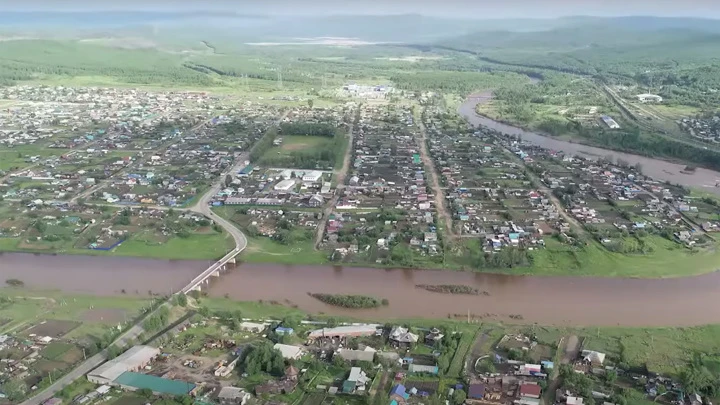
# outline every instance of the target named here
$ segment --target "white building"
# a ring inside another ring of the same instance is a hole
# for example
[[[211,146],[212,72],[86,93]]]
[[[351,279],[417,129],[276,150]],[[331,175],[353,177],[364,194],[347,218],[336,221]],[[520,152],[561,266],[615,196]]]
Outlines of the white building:
[[[150,363],[154,358],[160,354],[160,350],[156,348],[148,346],[135,346],[119,356],[103,364],[86,375],[90,382],[101,385],[106,384],[111,384],[122,374],[129,371],[138,371]]]
[[[604,115],[605,116],[601,116],[602,121],[611,129],[619,129],[620,125],[612,118],[608,116]]]
[[[660,103],[664,100],[661,96],[652,94],[640,94],[636,96],[640,102],[647,103]]]
[[[274,345],[274,349],[279,350],[282,354],[283,358],[288,359],[292,359],[296,360],[300,358],[303,353],[302,348],[298,346],[288,345],[278,343]]]
[[[274,186],[274,190],[279,191],[288,191],[294,187],[295,185],[295,181],[291,179],[287,179],[289,180],[283,180]]]
[[[305,173],[302,178],[303,183],[304,182],[315,183],[319,181],[322,177],[323,172],[317,171],[310,171],[312,172]]]

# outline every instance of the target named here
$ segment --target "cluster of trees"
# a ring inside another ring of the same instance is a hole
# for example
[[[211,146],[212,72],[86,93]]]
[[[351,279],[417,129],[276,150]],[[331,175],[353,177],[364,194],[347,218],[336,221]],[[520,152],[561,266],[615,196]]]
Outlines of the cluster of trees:
[[[322,294],[320,293],[307,293],[311,296],[327,304],[340,307],[357,309],[360,308],[376,308],[384,305],[388,305],[389,301],[386,299],[379,299],[374,297],[361,295]]]
[[[702,355],[696,354],[681,372],[681,380],[685,389],[689,393],[696,392],[714,398],[720,393],[720,381],[717,375],[706,366]]]
[[[488,269],[499,269],[519,267],[524,267],[532,265],[533,259],[529,251],[516,247],[504,247],[498,253],[487,254],[481,251],[473,260],[473,265],[477,270]]]
[[[499,86],[515,82],[527,82],[527,78],[515,73],[503,72],[473,72],[451,71],[422,71],[418,72],[396,74],[390,78],[399,89],[410,91],[426,91],[430,90],[460,94],[467,94],[482,89],[495,88]]]
[[[665,137],[651,136],[641,136],[639,128],[632,127],[624,131],[588,130],[579,127],[578,133],[596,143],[607,148],[630,152],[652,157],[667,157],[692,162],[711,169],[720,170],[720,153],[712,149],[707,149]]]
[[[2,392],[6,395],[8,400],[15,403],[20,402],[25,396],[28,391],[27,384],[23,381],[18,379],[9,379],[0,386],[0,392]]]
[[[436,349],[441,353],[437,361],[439,372],[443,374],[447,373],[457,350],[462,336],[460,333],[450,334],[446,333],[444,338],[438,343]]]
[[[246,354],[242,362],[243,371],[251,375],[256,375],[266,373],[278,377],[283,375],[285,366],[282,354],[279,350],[275,349],[270,342],[264,341],[264,342],[247,350]]]
[[[114,225],[118,225],[127,226],[131,225],[131,211],[128,209],[123,209],[114,221]]]
[[[332,125],[321,123],[282,123],[280,126],[280,130],[283,135],[293,135],[316,136],[332,137],[336,136],[336,130]]]
[[[39,74],[44,75],[77,77],[78,76],[97,76],[114,77],[125,83],[148,84],[155,84],[159,83],[210,86],[215,82],[207,76],[181,66],[164,64],[160,65],[150,63],[133,65],[122,63],[125,59],[120,55],[108,55],[107,65],[91,60],[83,49],[75,52],[75,58],[66,59],[55,56],[42,59],[34,52],[42,52],[43,46],[29,46],[33,51],[21,55],[15,54],[16,50],[11,50],[9,54],[0,49],[0,79],[0,85],[12,85],[19,81],[33,80]],[[12,46],[14,41],[9,41],[0,47],[2,49]],[[49,41],[40,41],[50,46],[56,45]]]
[[[6,284],[12,287],[22,287],[24,286],[24,282],[21,280],[12,278],[6,280]]]
[[[147,317],[143,322],[143,328],[146,332],[150,332],[157,331],[163,328],[168,325],[169,320],[170,312],[167,306],[163,306],[158,309],[156,314]]]

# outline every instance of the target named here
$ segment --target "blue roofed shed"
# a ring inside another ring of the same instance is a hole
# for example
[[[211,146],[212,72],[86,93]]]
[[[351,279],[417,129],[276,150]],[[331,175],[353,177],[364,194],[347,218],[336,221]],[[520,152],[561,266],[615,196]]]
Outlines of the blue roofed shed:
[[[398,384],[391,389],[390,393],[390,397],[396,399],[405,400],[409,398],[409,394],[406,391],[406,389],[404,385],[400,384]]]
[[[294,333],[294,329],[293,328],[285,327],[277,327],[275,330],[276,333],[280,335],[291,335]]]
[[[149,389],[158,394],[181,395],[187,395],[195,388],[195,384],[189,383],[184,381],[172,380],[150,375],[143,374],[132,372],[124,372],[113,382],[127,389],[133,390],[140,389]]]

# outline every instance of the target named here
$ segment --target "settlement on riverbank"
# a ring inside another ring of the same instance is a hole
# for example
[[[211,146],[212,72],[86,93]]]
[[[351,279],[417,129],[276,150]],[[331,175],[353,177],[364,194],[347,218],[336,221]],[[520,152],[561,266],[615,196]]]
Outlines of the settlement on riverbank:
[[[657,397],[657,385],[646,385],[647,376],[662,374],[661,387],[672,385],[682,375],[690,368],[694,353],[712,353],[718,350],[717,326],[654,329],[581,327],[562,328],[460,320],[416,318],[361,322],[349,317],[313,316],[311,322],[307,313],[278,304],[238,302],[223,298],[175,299],[171,317],[178,322],[121,355],[125,349],[109,348],[119,355],[85,375],[76,372],[77,382],[66,388],[51,392],[59,398],[113,398],[146,402],[152,393],[135,391],[150,386],[155,394],[178,395],[189,394],[204,398],[239,395],[243,398],[283,399],[324,397],[327,390],[343,404],[355,404],[355,398],[397,396],[407,399],[450,398],[460,404],[467,398],[492,398],[508,401],[527,395],[553,397],[555,386],[564,388],[558,398],[593,395],[588,389],[577,391],[576,378],[617,399],[634,404]],[[0,325],[4,338],[1,344],[15,354],[10,364],[34,358],[25,369],[6,368],[6,377],[16,381],[31,375],[38,391],[12,392],[12,404],[41,391],[51,383],[46,373],[51,364],[56,373],[67,373],[82,362],[84,350],[97,351],[100,347],[93,343],[103,332],[103,315],[127,326],[121,315],[99,310],[121,302],[113,299],[28,290],[0,288],[0,319],[27,317],[25,325],[13,321],[9,330]],[[602,377],[607,365],[627,380]],[[89,304],[100,309],[92,316],[82,307]],[[122,297],[122,305],[130,310],[132,298]],[[188,301],[199,310],[186,316]],[[215,390],[220,380],[233,386]],[[629,376],[640,376],[636,383]],[[323,384],[298,384],[310,381]],[[105,331],[116,327],[105,325]]]
[[[561,151],[567,154],[582,156],[589,159],[610,158],[615,161],[624,161],[631,165],[641,165],[643,173],[656,179],[687,187],[698,188],[705,191],[720,195],[720,188],[714,186],[720,178],[720,172],[702,168],[698,168],[691,174],[684,173],[686,164],[675,163],[660,159],[646,157],[563,140],[546,136],[514,126],[500,122],[478,114],[475,109],[479,104],[489,102],[490,96],[486,93],[470,95],[459,108],[457,112],[473,125],[487,127],[508,135],[518,136],[522,140],[552,151]]]

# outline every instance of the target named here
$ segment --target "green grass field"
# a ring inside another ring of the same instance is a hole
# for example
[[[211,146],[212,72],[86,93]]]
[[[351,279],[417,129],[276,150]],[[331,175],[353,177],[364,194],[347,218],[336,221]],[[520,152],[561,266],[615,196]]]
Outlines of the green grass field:
[[[19,145],[11,148],[4,147],[0,149],[0,170],[9,170],[16,167],[23,168],[31,165],[34,163],[26,162],[27,157],[32,156],[40,156],[42,159],[50,156],[59,156],[67,152],[67,149],[53,149],[45,148],[40,145]]]
[[[279,146],[274,146],[267,151],[260,160],[261,161],[267,158],[272,158],[276,156],[289,156],[296,152],[300,152],[308,150],[327,149],[332,148],[333,140],[332,138],[313,136],[290,135],[288,136],[281,136],[283,143]]]
[[[328,254],[324,251],[319,251],[315,250],[312,241],[304,241],[291,245],[283,245],[271,239],[263,237],[249,238],[248,243],[248,248],[241,254],[240,258],[243,262],[256,263],[270,263],[285,264],[308,265],[319,265],[328,263]]]
[[[581,250],[563,245],[552,239],[547,239],[547,249],[537,251],[534,255],[534,264],[530,267],[513,269],[510,273],[519,274],[548,275],[575,275],[584,276],[652,278],[679,277],[697,275],[717,270],[720,262],[720,252],[716,246],[693,253],[677,244],[659,237],[647,237],[646,242],[654,247],[654,252],[646,255],[627,255],[611,253],[596,243],[592,243]]]
[[[149,300],[135,297],[99,297],[84,295],[74,295],[66,294],[56,291],[39,291],[20,288],[2,287],[0,291],[0,296],[9,297],[13,299],[12,303],[0,306],[0,319],[10,319],[10,322],[0,326],[0,334],[7,333],[16,333],[45,320],[60,320],[79,321],[83,324],[73,330],[66,336],[72,338],[78,338],[90,335],[100,336],[112,326],[95,315],[105,310],[126,314],[128,320],[132,319],[140,313],[140,309],[149,305]],[[59,349],[52,349],[50,354],[58,354]]]
[[[110,252],[100,252],[99,255],[105,254],[111,256],[127,256],[166,259],[185,260],[195,260],[216,259],[223,256],[234,247],[234,242],[230,235],[225,233],[213,233],[206,235],[192,235],[186,238],[175,237],[160,245],[149,244],[137,238],[132,238],[124,242],[118,247]]]

